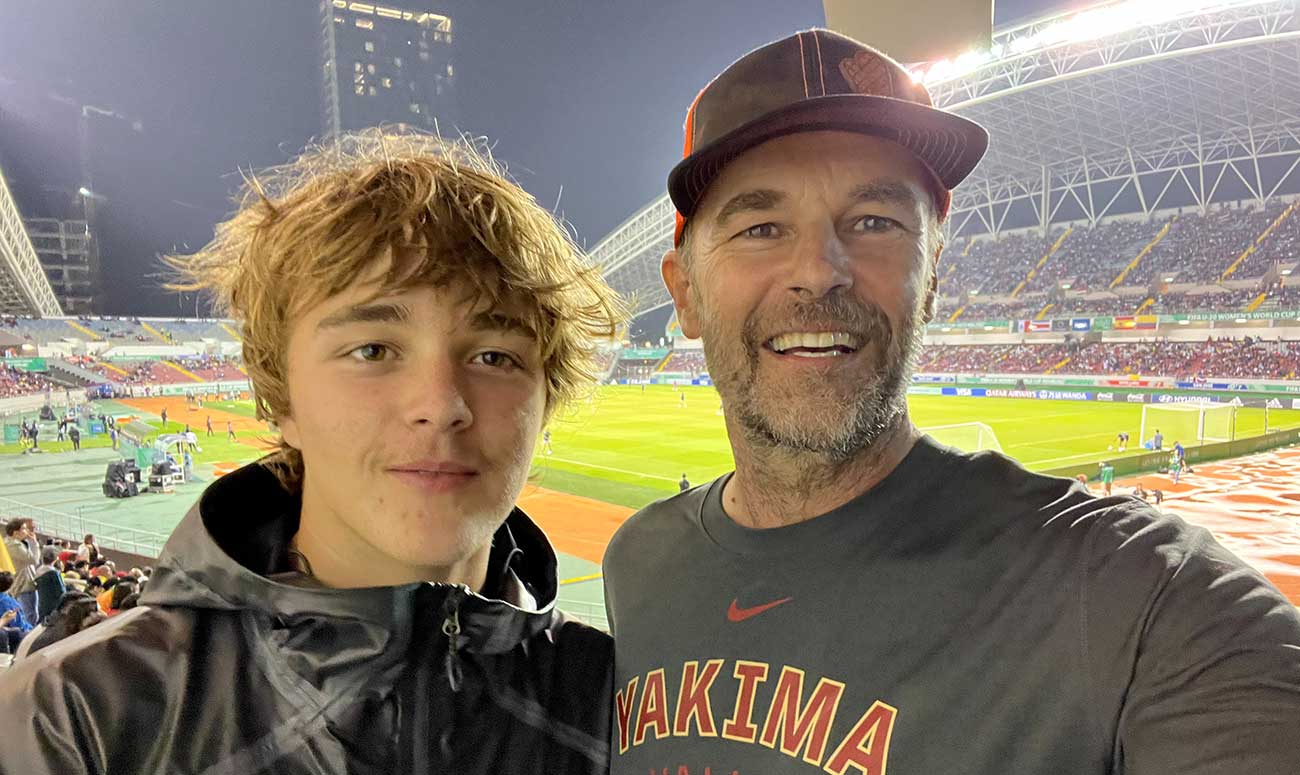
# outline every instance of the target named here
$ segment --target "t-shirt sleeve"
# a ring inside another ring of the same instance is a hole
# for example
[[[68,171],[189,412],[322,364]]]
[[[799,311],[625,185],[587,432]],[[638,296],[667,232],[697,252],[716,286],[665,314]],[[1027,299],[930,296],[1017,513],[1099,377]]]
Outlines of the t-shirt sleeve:
[[[1207,530],[1189,526],[1174,516],[1154,516],[1110,552],[1111,557],[1097,566],[1110,572],[1090,607],[1096,633],[1108,629],[1104,609],[1127,608],[1138,617],[1121,628],[1131,647],[1128,658],[1109,665],[1113,677],[1121,664],[1129,671],[1118,718],[1114,719],[1115,771],[1131,775],[1203,775],[1236,771],[1256,775],[1294,775],[1300,771],[1300,617],[1295,606],[1259,573],[1216,542]]]

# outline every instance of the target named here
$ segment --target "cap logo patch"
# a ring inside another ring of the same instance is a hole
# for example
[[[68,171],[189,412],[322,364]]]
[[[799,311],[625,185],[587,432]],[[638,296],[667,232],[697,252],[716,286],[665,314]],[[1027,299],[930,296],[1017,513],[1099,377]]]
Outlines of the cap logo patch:
[[[885,61],[869,52],[860,50],[854,57],[842,59],[839,64],[840,71],[849,85],[859,94],[896,97],[892,69]]]

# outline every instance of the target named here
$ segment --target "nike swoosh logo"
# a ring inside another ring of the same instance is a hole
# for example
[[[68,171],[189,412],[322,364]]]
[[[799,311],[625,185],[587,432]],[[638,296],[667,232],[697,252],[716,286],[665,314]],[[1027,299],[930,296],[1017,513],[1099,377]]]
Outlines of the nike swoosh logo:
[[[738,599],[733,599],[727,612],[727,617],[730,622],[736,623],[741,622],[758,615],[778,606],[791,601],[793,597],[787,597],[775,601],[747,608],[741,608],[738,604]]]

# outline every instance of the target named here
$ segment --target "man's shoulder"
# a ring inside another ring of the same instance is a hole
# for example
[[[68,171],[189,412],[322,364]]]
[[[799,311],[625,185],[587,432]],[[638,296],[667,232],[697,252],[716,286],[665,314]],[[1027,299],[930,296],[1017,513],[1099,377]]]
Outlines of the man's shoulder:
[[[698,529],[700,512],[715,482],[710,482],[680,492],[647,505],[630,516],[618,529],[609,544],[606,557],[614,557],[625,551],[633,550],[644,553],[647,540],[663,541],[667,536],[680,535]]]

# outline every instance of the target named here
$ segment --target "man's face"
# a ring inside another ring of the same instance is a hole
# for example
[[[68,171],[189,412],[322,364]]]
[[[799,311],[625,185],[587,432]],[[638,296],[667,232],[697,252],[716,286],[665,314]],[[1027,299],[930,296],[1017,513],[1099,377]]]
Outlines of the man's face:
[[[664,276],[675,301],[684,334],[702,337],[709,369],[730,416],[738,421],[749,440],[769,446],[822,454],[834,460],[849,460],[905,414],[905,392],[924,326],[931,314],[936,279],[933,260],[942,244],[932,232],[930,197],[924,185],[925,171],[909,153],[891,142],[853,133],[819,132],[796,134],[765,143],[731,162],[712,184],[691,222],[689,265],[674,251],[664,258]]]
[[[511,509],[527,478],[532,450],[544,415],[545,383],[538,343],[531,334],[517,327],[507,311],[469,305],[460,286],[417,288],[378,297],[375,284],[360,284],[309,309],[292,326],[288,357],[290,415],[278,422],[284,438],[304,459],[303,510],[328,524],[333,535],[353,536],[366,556],[378,555],[409,566],[450,566],[484,547]]]

